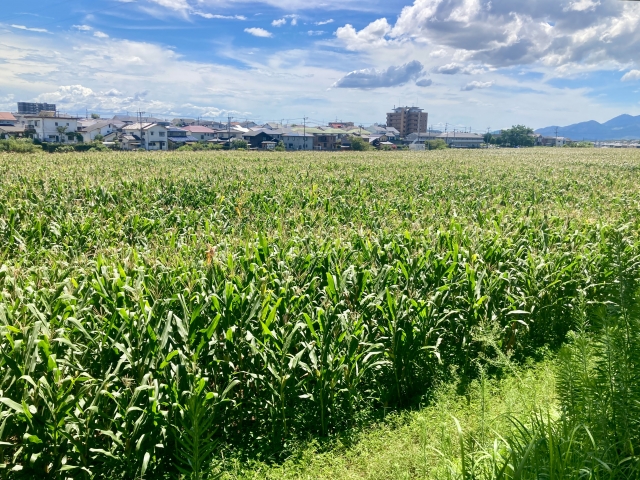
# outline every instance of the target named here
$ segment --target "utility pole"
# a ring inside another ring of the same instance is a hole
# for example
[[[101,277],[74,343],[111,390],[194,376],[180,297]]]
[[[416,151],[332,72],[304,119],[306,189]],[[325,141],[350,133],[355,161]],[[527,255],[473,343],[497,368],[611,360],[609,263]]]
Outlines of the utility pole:
[[[555,130],[555,143],[554,147],[557,147],[558,145],[558,127],[556,127]]]
[[[307,147],[306,127],[306,123],[307,117],[303,117],[303,128],[304,144],[304,148],[305,152],[307,150],[306,145]]]
[[[227,139],[229,143],[229,148],[231,147],[230,134],[230,130],[231,116],[228,116],[228,120],[227,125],[228,135]]]
[[[141,145],[142,147],[143,138],[142,117],[145,112],[140,112],[142,111],[138,110],[137,115],[138,115],[139,125],[140,137]],[[147,149],[146,143],[145,141],[145,146],[143,147],[146,151]]]

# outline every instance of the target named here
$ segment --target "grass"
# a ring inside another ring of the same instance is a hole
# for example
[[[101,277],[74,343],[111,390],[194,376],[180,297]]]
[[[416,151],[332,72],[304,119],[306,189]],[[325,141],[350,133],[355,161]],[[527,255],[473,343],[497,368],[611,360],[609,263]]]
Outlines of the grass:
[[[514,370],[502,380],[473,381],[467,395],[459,395],[453,382],[443,385],[435,392],[433,404],[414,411],[390,415],[384,422],[372,425],[344,439],[336,438],[327,445],[314,442],[298,451],[281,464],[227,460],[222,467],[222,478],[232,480],[266,479],[273,480],[367,480],[448,478],[451,462],[459,464],[460,444],[455,420],[457,419],[463,432],[485,437],[489,445],[498,431],[505,435],[514,430],[513,418],[527,423],[533,413],[543,410],[558,415],[559,407],[555,393],[555,364],[548,360],[532,367]]]

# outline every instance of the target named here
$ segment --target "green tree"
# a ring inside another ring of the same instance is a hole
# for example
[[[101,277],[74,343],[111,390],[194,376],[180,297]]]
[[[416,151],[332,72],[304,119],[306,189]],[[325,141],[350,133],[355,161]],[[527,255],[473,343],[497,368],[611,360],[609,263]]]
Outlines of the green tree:
[[[59,134],[60,142],[63,143],[64,143],[65,139],[65,133],[67,129],[67,127],[65,126],[60,126],[56,127],[56,129]]]
[[[491,133],[487,132],[483,137],[485,143],[488,144],[492,143],[493,137],[493,136]]]
[[[365,151],[370,150],[371,147],[368,141],[364,140],[363,138],[354,136],[350,138],[351,148],[352,150],[357,151]]]
[[[231,143],[231,149],[237,150],[238,149],[247,149],[248,147],[248,143],[244,140],[238,139],[234,139]]]
[[[441,139],[436,139],[434,140],[427,140],[425,143],[427,150],[441,150],[449,148],[448,144],[443,140]]]
[[[94,141],[98,142],[102,142],[104,140],[104,136],[100,134],[98,134],[94,137]]]
[[[508,144],[513,147],[518,146],[531,147],[535,145],[535,138],[532,136],[534,132],[532,128],[527,127],[523,125],[515,125],[510,129],[502,130],[501,138],[502,144]]]
[[[92,113],[91,116],[92,119],[100,119],[100,114],[94,113]]]
[[[279,141],[275,148],[275,151],[286,151],[286,149],[285,145],[283,141]]]

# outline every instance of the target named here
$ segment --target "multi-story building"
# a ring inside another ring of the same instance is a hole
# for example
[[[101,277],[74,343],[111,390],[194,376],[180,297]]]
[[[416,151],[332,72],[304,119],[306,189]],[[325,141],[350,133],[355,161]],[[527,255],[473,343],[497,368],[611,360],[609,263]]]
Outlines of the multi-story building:
[[[387,127],[394,127],[402,138],[412,133],[427,131],[428,117],[428,113],[417,107],[400,107],[394,108],[393,112],[387,113]]]
[[[38,103],[18,102],[18,114],[25,115],[38,115],[42,111],[47,111],[56,112],[56,104]]]

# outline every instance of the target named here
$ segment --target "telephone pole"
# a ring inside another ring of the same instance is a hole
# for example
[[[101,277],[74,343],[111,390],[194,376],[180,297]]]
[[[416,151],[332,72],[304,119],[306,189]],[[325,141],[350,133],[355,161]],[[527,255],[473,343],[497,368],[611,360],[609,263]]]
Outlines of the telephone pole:
[[[229,143],[229,148],[231,147],[230,132],[230,125],[232,116],[228,116],[228,120],[227,125],[228,135],[227,139]]]
[[[142,117],[145,112],[141,112],[139,109],[137,113],[138,117],[139,125],[140,137],[141,147],[143,144],[143,132],[142,121]],[[147,148],[146,143],[143,148],[146,150],[147,150]]]
[[[557,147],[558,145],[558,127],[556,127],[555,130],[555,143],[554,147]]]
[[[307,150],[306,145],[307,147],[306,127],[306,123],[307,117],[303,117],[303,128],[304,144],[304,148],[305,152]]]

